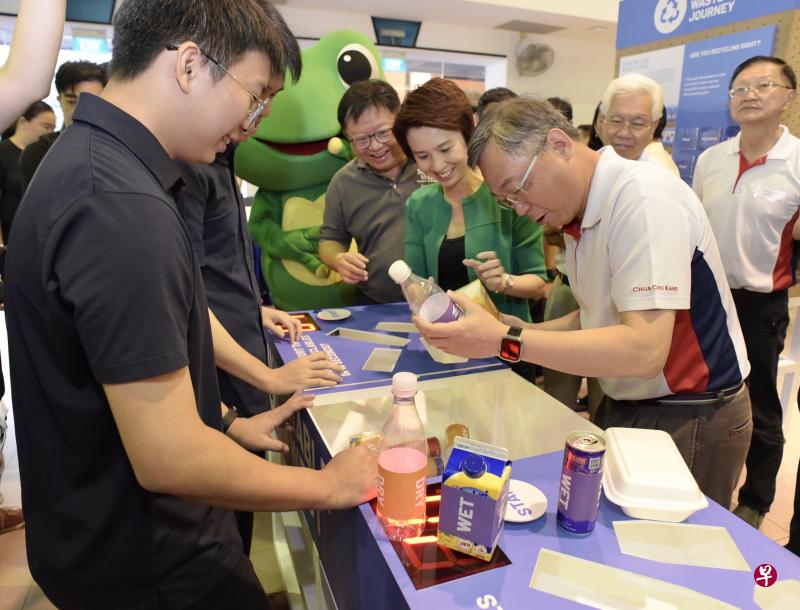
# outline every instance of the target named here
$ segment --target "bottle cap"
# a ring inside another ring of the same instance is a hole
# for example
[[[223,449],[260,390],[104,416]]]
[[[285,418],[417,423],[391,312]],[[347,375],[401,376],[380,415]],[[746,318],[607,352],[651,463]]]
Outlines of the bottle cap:
[[[388,274],[395,283],[401,284],[409,278],[411,274],[411,269],[404,260],[398,260],[391,264],[388,270]]]
[[[392,382],[392,391],[395,396],[402,397],[407,397],[415,395],[417,390],[417,377],[414,373],[408,372],[400,372],[393,375]]]
[[[486,472],[487,468],[486,461],[480,456],[475,454],[471,454],[464,458],[461,464],[461,470],[467,474],[471,478],[479,478]]]

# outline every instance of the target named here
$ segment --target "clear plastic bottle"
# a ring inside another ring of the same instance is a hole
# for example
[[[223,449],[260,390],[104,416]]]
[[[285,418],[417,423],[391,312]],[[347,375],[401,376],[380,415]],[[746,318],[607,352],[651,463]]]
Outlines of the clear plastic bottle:
[[[427,443],[424,429],[416,408],[414,397],[417,390],[417,378],[413,373],[402,372],[393,375],[392,388],[394,399],[390,414],[383,428],[378,448],[378,471],[377,516],[389,539],[397,541],[420,536],[424,529],[426,517],[426,487]]]
[[[412,311],[425,320],[431,322],[449,322],[457,320],[463,316],[463,312],[438,285],[413,273],[407,263],[402,260],[396,260],[389,268],[388,273],[395,282],[400,285],[403,293]]]

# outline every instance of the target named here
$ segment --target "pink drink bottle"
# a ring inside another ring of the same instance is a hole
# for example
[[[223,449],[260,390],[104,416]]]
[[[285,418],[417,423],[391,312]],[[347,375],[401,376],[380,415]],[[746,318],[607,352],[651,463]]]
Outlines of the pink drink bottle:
[[[426,486],[427,442],[424,430],[416,408],[414,397],[417,389],[417,378],[413,373],[401,372],[393,376],[392,389],[394,400],[390,414],[383,428],[378,448],[378,471],[377,516],[389,539],[396,541],[417,537],[423,532],[426,518]]]
[[[438,285],[413,273],[405,261],[397,259],[389,268],[388,273],[395,282],[400,285],[403,293],[413,313],[430,322],[451,322],[463,317],[463,312]]]

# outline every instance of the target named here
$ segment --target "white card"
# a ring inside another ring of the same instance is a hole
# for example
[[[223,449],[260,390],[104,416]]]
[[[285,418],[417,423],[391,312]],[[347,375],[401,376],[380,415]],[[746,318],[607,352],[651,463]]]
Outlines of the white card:
[[[396,364],[403,350],[387,348],[374,348],[362,368],[363,370],[385,372],[393,372]]]
[[[390,332],[415,333],[419,333],[418,328],[413,323],[391,322],[381,322],[376,325],[375,329],[378,330]]]

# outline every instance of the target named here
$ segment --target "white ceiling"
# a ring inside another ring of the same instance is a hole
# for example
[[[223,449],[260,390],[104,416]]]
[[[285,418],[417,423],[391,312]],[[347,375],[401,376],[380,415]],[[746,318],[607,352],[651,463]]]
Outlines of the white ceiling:
[[[493,28],[509,21],[516,20],[567,28],[552,34],[560,37],[577,38],[588,41],[609,42],[615,39],[619,0],[282,0],[277,0],[277,4],[300,9],[313,9],[426,22],[426,21],[481,28]]]

